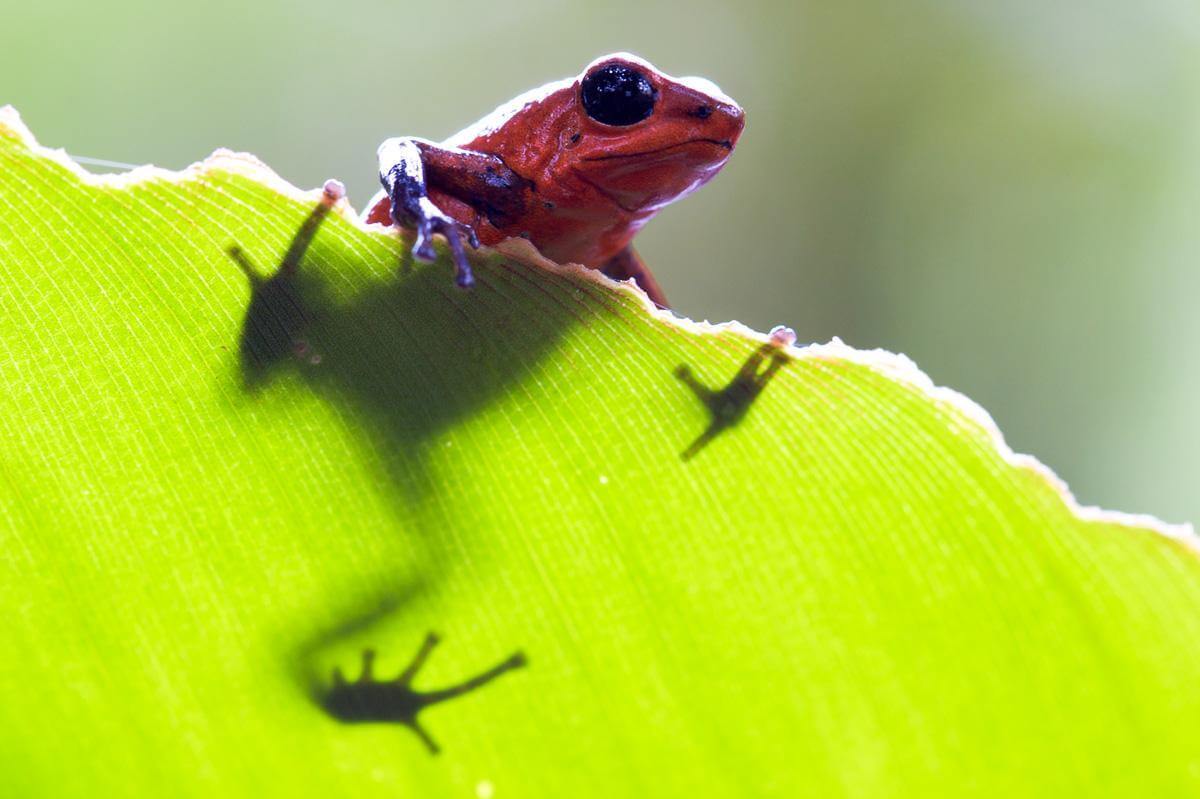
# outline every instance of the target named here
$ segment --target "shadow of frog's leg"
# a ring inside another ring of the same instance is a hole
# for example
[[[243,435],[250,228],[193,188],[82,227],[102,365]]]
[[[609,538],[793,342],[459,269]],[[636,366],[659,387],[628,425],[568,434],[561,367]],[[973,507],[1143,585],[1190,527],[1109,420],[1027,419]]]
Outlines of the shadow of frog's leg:
[[[436,634],[430,632],[426,636],[417,652],[409,664],[394,681],[397,685],[409,686],[440,640]]]
[[[697,454],[724,429],[725,425],[715,420],[681,455],[681,460],[688,461]]]
[[[676,377],[686,384],[701,402],[711,411],[715,412],[716,408],[720,401],[721,393],[706,386],[697,380],[688,365],[684,364],[677,367],[674,373]]]
[[[457,685],[434,691],[421,693],[422,705],[430,705],[463,695],[490,682],[508,671],[525,666],[527,661],[523,653],[517,652],[508,658],[484,672]]]
[[[403,722],[425,745],[431,755],[436,755],[440,753],[440,748],[424,728],[420,724],[416,717]]]

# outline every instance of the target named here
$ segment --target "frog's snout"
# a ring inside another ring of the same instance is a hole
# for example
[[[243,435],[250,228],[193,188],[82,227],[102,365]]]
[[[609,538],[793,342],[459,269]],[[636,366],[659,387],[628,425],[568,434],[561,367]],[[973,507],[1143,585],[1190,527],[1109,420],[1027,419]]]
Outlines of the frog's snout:
[[[730,149],[735,145],[745,123],[744,110],[709,79],[693,76],[678,79],[679,92],[691,106],[686,113],[694,119],[700,120],[710,134],[709,138],[714,141],[728,144]]]
[[[726,149],[732,150],[741,134],[745,123],[745,115],[743,109],[735,104],[718,103],[712,105],[712,110],[705,119],[705,124],[712,132],[711,139]]]

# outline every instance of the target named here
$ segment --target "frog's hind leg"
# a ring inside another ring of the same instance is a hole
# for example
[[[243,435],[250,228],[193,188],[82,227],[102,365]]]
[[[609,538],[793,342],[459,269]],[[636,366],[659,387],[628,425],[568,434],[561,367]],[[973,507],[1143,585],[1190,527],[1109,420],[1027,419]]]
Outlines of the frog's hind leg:
[[[648,268],[631,246],[626,246],[623,250],[606,262],[599,270],[606,275],[616,280],[624,280],[632,278],[657,306],[664,308],[669,308],[664,292]]]

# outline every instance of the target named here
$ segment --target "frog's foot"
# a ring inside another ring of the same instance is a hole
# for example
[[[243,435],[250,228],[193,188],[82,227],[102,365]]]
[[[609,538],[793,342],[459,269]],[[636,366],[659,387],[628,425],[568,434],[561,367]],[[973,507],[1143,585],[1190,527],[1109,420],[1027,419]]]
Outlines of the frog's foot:
[[[425,167],[423,162],[422,147],[431,145],[412,138],[393,138],[385,141],[379,148],[380,181],[390,202],[390,216],[398,225],[415,227],[417,236],[412,251],[415,258],[429,262],[436,258],[431,239],[437,232],[445,236],[450,247],[456,270],[456,283],[465,289],[473,285],[474,279],[463,245],[464,239],[476,249],[479,245],[478,238],[470,225],[462,223],[442,212],[428,197]],[[368,221],[374,221],[375,215],[373,211]]]
[[[417,235],[412,251],[415,258],[427,262],[435,261],[435,253],[431,241],[433,234],[440,233],[446,238],[455,266],[455,283],[463,289],[472,287],[474,283],[474,276],[465,252],[464,239],[474,248],[480,247],[477,235],[471,226],[460,222],[434,209],[430,212],[417,217],[416,222]]]
[[[769,331],[769,342],[776,347],[791,347],[797,342],[797,335],[793,329],[784,325],[776,325]]]
[[[325,181],[323,185],[322,198],[322,202],[328,204],[332,205],[346,196],[346,192],[345,185],[339,180],[332,178]]]

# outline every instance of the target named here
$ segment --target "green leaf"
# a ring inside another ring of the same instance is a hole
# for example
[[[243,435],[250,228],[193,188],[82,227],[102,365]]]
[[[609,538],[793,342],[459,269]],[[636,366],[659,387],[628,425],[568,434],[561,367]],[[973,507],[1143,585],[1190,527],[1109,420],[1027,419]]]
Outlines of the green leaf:
[[[739,326],[703,327],[651,310],[636,292],[579,269],[549,266],[521,245],[480,254],[476,290],[456,291],[448,264],[414,265],[398,237],[358,226],[347,208],[292,189],[251,158],[222,153],[179,175],[150,170],[117,179],[94,179],[33,142],[10,108],[0,119],[0,411],[3,415],[0,533],[0,794],[7,796],[685,797],[804,796],[1185,796],[1199,793],[1200,567],[1191,530],[1079,508],[1041,466],[1009,453],[984,413],[895,356],[832,344],[782,352]],[[402,689],[370,699],[353,687],[349,710],[329,698],[334,666],[355,678],[362,648],[377,649],[376,678],[398,674],[430,629],[443,640],[413,684],[426,692],[475,676],[519,651],[529,663],[415,717],[443,751],[435,756],[401,723],[352,724],[336,719],[369,709],[404,720]],[[757,355],[773,375],[756,388],[736,374]],[[677,371],[685,365],[695,384],[721,389],[711,413]],[[681,457],[715,418],[729,422],[691,457]]]

